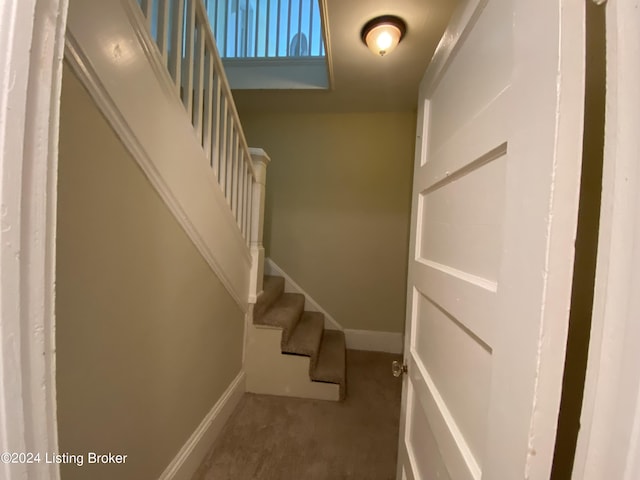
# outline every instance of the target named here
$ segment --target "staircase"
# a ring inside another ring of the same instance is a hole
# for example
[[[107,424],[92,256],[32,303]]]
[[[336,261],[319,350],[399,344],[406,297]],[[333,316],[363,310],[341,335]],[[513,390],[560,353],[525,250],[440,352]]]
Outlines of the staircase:
[[[128,146],[143,169],[218,277],[242,310],[248,309],[248,318],[255,319],[246,329],[244,364],[248,392],[342,401],[346,393],[345,342],[343,331],[325,330],[323,314],[304,311],[305,296],[284,292],[284,278],[262,276],[264,265],[263,239],[266,169],[270,159],[262,149],[249,149],[209,22],[204,0],[175,1],[143,0],[116,2],[86,0],[73,7],[67,31],[67,48],[81,78],[87,72],[95,76],[85,84],[96,99],[103,99],[107,116],[112,114],[114,128],[123,139],[136,139]],[[131,47],[127,52],[138,67],[134,69],[112,68],[112,61],[101,40],[113,34]],[[96,19],[95,24],[105,27],[104,34],[96,35],[94,30],[85,28],[86,19]],[[140,104],[154,106],[159,113],[149,128],[149,111],[139,108]],[[174,159],[185,157],[194,161],[176,163]],[[134,91],[138,102],[131,102]],[[192,124],[185,128],[185,118]],[[157,132],[172,132],[168,136]]]
[[[346,393],[346,356],[345,337],[342,331],[324,329],[324,314],[316,312],[304,311],[305,298],[302,294],[284,292],[284,278],[275,276],[264,276],[263,291],[259,296],[253,310],[253,323],[250,327],[246,362],[247,374],[247,389],[252,392],[334,400],[343,400]]]

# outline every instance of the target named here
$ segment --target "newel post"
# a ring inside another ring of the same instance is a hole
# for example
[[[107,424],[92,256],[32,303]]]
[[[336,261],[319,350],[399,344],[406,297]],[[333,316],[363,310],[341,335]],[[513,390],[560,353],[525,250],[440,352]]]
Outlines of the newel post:
[[[252,189],[250,248],[252,259],[249,292],[249,303],[255,303],[259,294],[262,292],[263,286],[264,258],[263,237],[265,202],[265,191],[267,167],[271,159],[262,148],[249,148],[256,177],[253,182]]]

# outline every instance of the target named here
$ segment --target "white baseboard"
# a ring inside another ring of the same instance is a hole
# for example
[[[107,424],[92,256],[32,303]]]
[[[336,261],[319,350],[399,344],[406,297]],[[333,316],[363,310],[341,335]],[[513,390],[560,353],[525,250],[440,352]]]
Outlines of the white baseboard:
[[[363,330],[344,329],[346,341],[346,345],[348,349],[385,352],[399,354],[403,353],[403,334],[396,332],[388,332]]]
[[[283,277],[285,280],[285,292],[298,293],[305,296],[305,309],[309,311],[319,312],[324,314],[325,322],[325,329],[344,330],[341,324],[338,322],[325,310],[301,287],[288,275],[270,258],[265,258],[264,271],[266,275],[274,275]]]
[[[237,405],[242,395],[245,391],[245,373],[243,369],[229,386],[188,440],[173,460],[161,475],[158,480],[190,480],[198,469],[221,430],[227,420]]]

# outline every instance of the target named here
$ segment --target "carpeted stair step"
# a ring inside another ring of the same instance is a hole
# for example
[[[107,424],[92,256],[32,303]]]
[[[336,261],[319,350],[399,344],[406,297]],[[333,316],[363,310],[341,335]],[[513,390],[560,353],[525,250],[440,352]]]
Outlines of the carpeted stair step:
[[[263,282],[263,291],[258,298],[253,311],[254,325],[265,325],[282,328],[281,353],[286,354],[310,356],[309,371],[310,380],[319,382],[339,384],[339,399],[344,400],[346,392],[346,350],[344,332],[335,330],[324,330],[324,314],[317,312],[304,312],[305,297],[301,294],[284,292],[285,281],[282,277],[272,276],[265,276]]]
[[[283,295],[285,282],[283,277],[273,276],[263,276],[263,291],[258,298],[254,308],[254,319],[258,319],[267,312],[267,311],[282,294]]]
[[[315,367],[317,360],[323,335],[324,325],[324,316],[322,313],[305,311],[295,329],[291,335],[287,343],[283,345],[282,353],[305,355],[311,357],[311,370]]]
[[[325,330],[322,339],[317,362],[310,375],[312,380],[325,382],[336,383],[340,385],[340,400],[344,399],[346,392],[346,348],[344,332],[337,330]]]
[[[276,300],[266,312],[258,318],[253,323],[278,327],[283,328],[282,337],[282,346],[287,344],[291,335],[295,329],[299,321],[304,309],[305,298],[304,295],[293,293],[284,293]]]

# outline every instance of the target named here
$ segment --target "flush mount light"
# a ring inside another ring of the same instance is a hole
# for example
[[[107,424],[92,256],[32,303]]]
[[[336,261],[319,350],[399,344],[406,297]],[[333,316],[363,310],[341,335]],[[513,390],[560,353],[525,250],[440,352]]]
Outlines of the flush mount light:
[[[385,15],[374,18],[365,24],[361,32],[361,37],[363,41],[374,54],[381,56],[388,54],[396,47],[403,37],[406,32],[406,24],[401,18],[390,15]]]

